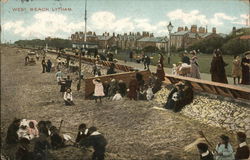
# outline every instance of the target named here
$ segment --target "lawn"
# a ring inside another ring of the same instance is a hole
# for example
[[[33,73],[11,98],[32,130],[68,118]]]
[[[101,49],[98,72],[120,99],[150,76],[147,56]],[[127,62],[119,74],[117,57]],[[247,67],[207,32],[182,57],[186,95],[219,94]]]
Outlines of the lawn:
[[[210,66],[212,58],[212,55],[210,54],[200,54],[196,57],[198,57],[198,61],[201,73],[210,73]],[[226,64],[227,62],[228,66],[225,67],[227,76],[231,76],[232,63],[233,57],[232,55],[223,55],[223,58]],[[167,55],[164,55],[165,59],[164,60],[164,65],[169,68],[171,68],[173,63],[177,63],[182,60],[181,59],[178,53],[173,53],[171,56],[171,65],[168,65],[167,62]],[[114,56],[116,58],[120,60],[128,60],[129,58],[129,54],[127,53],[118,53],[118,54]],[[149,56],[153,57],[152,62],[153,66],[154,65],[157,63],[158,59],[158,54],[152,54]],[[139,54],[134,56],[137,57],[138,60],[140,56]]]

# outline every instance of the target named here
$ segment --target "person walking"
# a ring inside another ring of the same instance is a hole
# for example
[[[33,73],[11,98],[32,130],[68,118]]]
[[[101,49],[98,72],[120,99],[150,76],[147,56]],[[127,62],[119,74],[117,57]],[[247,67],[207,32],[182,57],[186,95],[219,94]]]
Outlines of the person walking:
[[[236,77],[238,80],[238,84],[240,84],[241,72],[241,64],[240,57],[235,55],[233,60],[232,63],[233,64],[232,67],[232,75],[234,82],[235,85],[236,83]]]
[[[51,71],[52,63],[49,58],[47,61],[46,70],[46,72],[50,72]]]
[[[98,99],[100,100],[100,103],[103,101],[101,100],[104,95],[105,97],[103,85],[100,79],[98,77],[97,79],[93,79],[93,83],[95,86],[94,92],[95,100],[96,104]]]
[[[42,73],[45,73],[46,69],[46,63],[45,58],[44,56],[41,63],[42,65]]]
[[[244,54],[244,55],[241,61],[242,73],[242,79],[241,84],[248,85],[250,85],[250,51],[249,51],[245,53]]]
[[[192,54],[192,58],[190,60],[191,67],[190,72],[191,77],[194,78],[201,79],[200,74],[198,62],[198,57],[197,59],[196,53],[197,52],[193,51],[190,53]]]

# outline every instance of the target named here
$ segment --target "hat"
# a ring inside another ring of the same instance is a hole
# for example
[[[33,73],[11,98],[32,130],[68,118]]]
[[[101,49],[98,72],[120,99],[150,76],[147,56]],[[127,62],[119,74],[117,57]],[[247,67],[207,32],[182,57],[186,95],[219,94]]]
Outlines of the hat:
[[[248,51],[244,53],[245,56],[250,54],[250,51]]]
[[[96,81],[100,82],[102,80],[100,78],[96,78]]]
[[[242,132],[237,132],[237,134],[238,138],[243,139],[245,140],[246,138],[246,134]]]
[[[225,135],[221,135],[220,138],[223,140],[228,142],[229,141],[229,137]]]
[[[205,143],[198,143],[197,146],[197,148],[203,152],[206,152],[208,149],[208,145]]]
[[[180,81],[175,84],[176,86],[180,86],[184,85],[184,83]]]

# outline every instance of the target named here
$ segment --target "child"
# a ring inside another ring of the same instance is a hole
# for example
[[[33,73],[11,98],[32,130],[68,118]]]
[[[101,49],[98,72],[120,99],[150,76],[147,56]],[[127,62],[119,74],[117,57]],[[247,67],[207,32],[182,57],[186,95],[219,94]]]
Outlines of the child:
[[[153,91],[152,89],[153,89],[151,85],[149,85],[147,90],[146,93],[146,97],[149,102],[150,99],[151,101],[154,96]]]
[[[121,95],[117,90],[116,93],[113,98],[113,99],[111,100],[116,101],[122,100],[122,96]]]
[[[216,147],[217,154],[216,155],[216,160],[234,160],[233,151],[233,149],[230,143],[229,142],[229,137],[224,135],[222,135],[220,136],[221,140],[221,141]]]
[[[39,136],[39,133],[37,127],[36,128],[37,122],[35,121],[30,121],[29,123],[28,132],[30,139],[32,139]]]
[[[93,79],[93,83],[95,86],[94,93],[95,99],[96,104],[97,102],[98,97],[99,99],[101,104],[102,101],[101,100],[104,95],[105,97],[104,90],[101,80],[98,78],[97,79]]]
[[[82,123],[83,124],[80,124],[78,128],[78,132],[75,142],[78,143],[86,138],[88,133],[88,128],[87,130],[86,124]]]
[[[65,104],[66,106],[70,106],[74,105],[72,93],[70,88],[68,88],[64,94],[64,98]]]
[[[205,143],[198,143],[197,146],[198,149],[200,154],[200,160],[214,160],[212,153],[208,150],[208,145]]]
[[[146,91],[144,86],[141,86],[139,90],[139,95],[138,99],[141,100],[146,100]]]

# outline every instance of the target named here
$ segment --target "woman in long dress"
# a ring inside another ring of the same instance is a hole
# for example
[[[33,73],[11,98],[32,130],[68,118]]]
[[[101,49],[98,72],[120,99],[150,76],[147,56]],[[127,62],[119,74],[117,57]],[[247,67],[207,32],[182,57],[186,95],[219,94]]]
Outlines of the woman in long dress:
[[[193,78],[201,79],[200,74],[198,62],[198,59],[195,53],[196,52],[191,52],[192,56],[193,55],[191,59],[190,60],[191,67],[190,72],[190,76]]]
[[[162,81],[166,80],[165,79],[165,75],[163,62],[164,58],[162,54],[159,54],[160,56],[157,67],[157,69],[156,73],[158,78]]]
[[[245,53],[243,58],[242,59],[241,63],[242,69],[242,79],[241,84],[248,85],[250,85],[250,58],[246,58],[249,57],[250,57],[250,51],[249,51]]]
[[[102,97],[105,96],[104,92],[104,88],[102,83],[100,79],[98,78],[93,80],[93,84],[95,85],[94,94],[95,98],[95,102],[97,103],[97,99],[99,99],[101,103],[102,101],[101,102]]]
[[[232,62],[233,66],[232,64],[232,76],[234,80],[234,84],[236,84],[236,77],[238,80],[238,85],[240,83],[241,71],[241,64],[240,57],[238,56],[234,56],[234,58]]]

